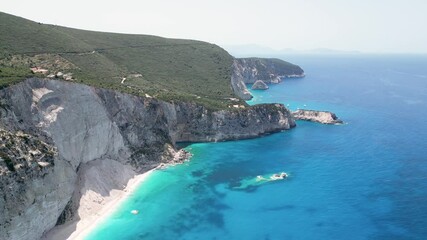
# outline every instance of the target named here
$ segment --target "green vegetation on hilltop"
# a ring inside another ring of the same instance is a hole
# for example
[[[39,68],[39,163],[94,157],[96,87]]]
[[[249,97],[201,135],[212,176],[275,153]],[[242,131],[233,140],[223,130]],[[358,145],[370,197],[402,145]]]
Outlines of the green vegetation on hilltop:
[[[6,87],[12,84],[22,81],[23,78],[27,78],[35,76],[30,70],[30,69],[23,67],[12,67],[0,66],[0,89],[4,87]]]
[[[217,109],[224,108],[233,103],[227,98],[235,97],[230,85],[231,68],[233,59],[226,51],[215,45],[199,41],[171,39],[145,35],[117,34],[80,30],[38,23],[4,13],[0,13],[0,70],[9,74],[12,69],[19,69],[9,76],[0,74],[0,86],[4,86],[26,78],[30,76],[29,67],[44,66],[52,72],[62,69],[52,66],[59,58],[66,62],[62,65],[73,66],[62,71],[72,72],[75,81],[98,87],[108,88],[143,96],[147,94],[167,101],[178,100],[197,102],[210,108]],[[18,61],[15,59],[34,59],[41,54],[48,57],[43,61]]]
[[[247,66],[256,68],[258,70],[257,75],[258,79],[266,79],[270,78],[270,74],[273,73],[276,75],[283,76],[296,75],[300,75],[304,74],[303,69],[297,65],[275,58],[257,58],[243,58],[237,59],[240,63],[245,62]]]

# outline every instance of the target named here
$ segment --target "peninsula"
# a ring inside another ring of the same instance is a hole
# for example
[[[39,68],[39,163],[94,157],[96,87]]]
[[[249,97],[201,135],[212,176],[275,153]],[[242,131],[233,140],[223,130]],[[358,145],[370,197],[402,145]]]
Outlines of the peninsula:
[[[245,84],[255,79],[277,83],[281,77],[303,76],[301,67],[275,59],[236,59],[216,45],[199,41],[171,39],[145,35],[120,34],[86,31],[38,23],[0,12],[0,152],[0,239],[54,239],[51,229],[62,229],[62,237],[67,238],[77,231],[84,231],[85,224],[94,222],[100,213],[117,200],[114,196],[124,196],[123,191],[132,178],[135,183],[142,179],[142,174],[163,164],[180,162],[186,158],[186,153],[177,149],[178,142],[204,142],[233,140],[251,138],[292,128],[296,126],[291,112],[281,104],[265,104],[250,106],[243,100],[251,98]]]

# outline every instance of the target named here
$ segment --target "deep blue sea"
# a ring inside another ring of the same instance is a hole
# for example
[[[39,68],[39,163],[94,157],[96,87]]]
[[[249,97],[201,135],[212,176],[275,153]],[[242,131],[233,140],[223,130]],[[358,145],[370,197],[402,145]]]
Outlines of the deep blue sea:
[[[307,77],[300,79],[287,79],[280,84],[270,86],[270,90],[253,92],[255,97],[249,104],[277,102],[287,105],[292,109],[302,108],[333,111],[344,121],[345,125],[327,125],[298,121],[295,129],[256,139],[230,142],[193,144],[187,147],[194,155],[190,162],[154,172],[111,217],[98,227],[87,239],[239,239],[347,239],[427,239],[427,56],[407,55],[394,55],[302,56],[283,56],[283,58],[299,65],[305,70]],[[269,176],[284,171],[291,175],[285,180],[260,183],[255,180],[257,175]],[[133,209],[141,211],[138,215],[130,214]]]

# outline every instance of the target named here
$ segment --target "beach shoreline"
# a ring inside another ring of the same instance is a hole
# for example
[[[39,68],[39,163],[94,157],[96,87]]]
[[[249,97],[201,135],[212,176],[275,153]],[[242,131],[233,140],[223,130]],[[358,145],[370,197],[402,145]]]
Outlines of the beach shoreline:
[[[159,168],[156,167],[144,173],[136,175],[129,180],[125,188],[121,190],[115,189],[111,190],[110,196],[104,199],[103,205],[100,211],[95,215],[87,216],[86,218],[64,224],[62,225],[56,226],[47,233],[42,239],[46,240],[51,239],[84,239],[90,233],[100,224],[113,214],[132,193],[150,176],[152,172]]]
[[[42,240],[54,240],[61,239],[78,240],[83,239],[89,235],[93,230],[112,215],[122,205],[124,201],[130,197],[135,190],[140,187],[143,183],[154,171],[163,169],[189,161],[192,156],[191,153],[183,149],[176,152],[169,163],[160,163],[155,167],[141,174],[137,174],[130,178],[122,189],[113,189],[110,191],[108,196],[101,196],[102,202],[99,201],[100,197],[98,191],[101,189],[94,188],[90,188],[88,192],[81,196],[79,209],[84,207],[79,220],[71,221],[53,228],[42,237]],[[92,172],[86,181],[100,181],[100,179],[91,179],[90,176],[97,175],[96,172]],[[111,166],[107,168],[98,168],[106,170],[111,169]]]

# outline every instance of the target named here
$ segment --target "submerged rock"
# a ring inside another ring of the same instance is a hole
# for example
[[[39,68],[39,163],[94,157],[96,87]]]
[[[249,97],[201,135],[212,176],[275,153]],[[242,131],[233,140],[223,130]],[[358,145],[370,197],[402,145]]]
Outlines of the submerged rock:
[[[251,89],[256,90],[265,90],[269,88],[266,83],[265,84],[262,80],[258,80],[252,85]]]
[[[277,173],[265,175],[259,175],[255,177],[257,178],[247,178],[242,180],[238,183],[233,186],[232,187],[233,190],[245,190],[260,186],[267,183],[271,183],[280,180],[284,180],[288,178],[289,176],[290,175],[285,172],[280,172],[282,173]]]
[[[343,122],[342,120],[338,119],[338,118],[334,113],[327,111],[322,111],[310,110],[300,109],[291,113],[296,120],[302,120],[316,122],[324,124],[342,124]]]

